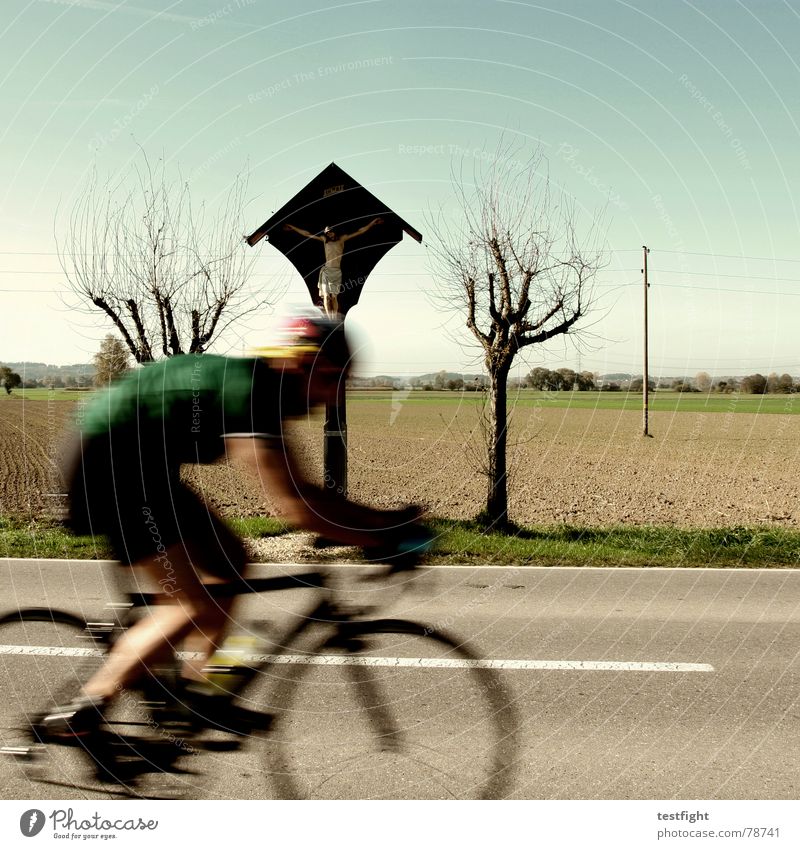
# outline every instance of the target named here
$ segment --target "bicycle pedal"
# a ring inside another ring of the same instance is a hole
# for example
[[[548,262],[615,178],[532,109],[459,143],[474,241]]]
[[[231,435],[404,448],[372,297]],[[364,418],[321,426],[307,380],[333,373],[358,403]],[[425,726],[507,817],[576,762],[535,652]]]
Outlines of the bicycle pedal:
[[[45,748],[42,744],[31,744],[19,746],[6,746],[0,747],[0,755],[4,755],[19,760],[29,762],[33,761],[40,757],[44,754]]]
[[[19,766],[23,769],[29,780],[40,781],[44,779],[47,774],[46,770],[45,747],[41,744],[29,744],[31,745],[9,746],[0,747],[0,754],[15,760]]]

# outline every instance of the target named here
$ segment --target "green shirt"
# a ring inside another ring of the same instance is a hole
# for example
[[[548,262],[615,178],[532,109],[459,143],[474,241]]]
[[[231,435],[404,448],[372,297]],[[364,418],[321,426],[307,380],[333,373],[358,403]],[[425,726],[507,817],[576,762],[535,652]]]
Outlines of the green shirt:
[[[169,463],[210,462],[223,452],[223,437],[244,436],[281,437],[280,376],[259,359],[230,358],[207,354],[191,354],[172,357],[134,370],[91,401],[78,423],[84,438],[101,437],[113,433],[115,441],[128,436],[141,446],[166,452]]]

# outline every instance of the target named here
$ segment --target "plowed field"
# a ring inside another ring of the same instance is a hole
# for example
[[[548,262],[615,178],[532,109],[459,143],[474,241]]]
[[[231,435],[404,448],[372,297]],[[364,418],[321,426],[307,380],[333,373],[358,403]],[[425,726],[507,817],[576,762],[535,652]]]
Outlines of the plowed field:
[[[22,514],[34,517],[54,514],[60,501],[52,495],[59,489],[56,467],[59,446],[75,408],[75,401],[22,400],[11,397],[0,403],[0,515],[13,515]]]
[[[768,525],[800,528],[800,416],[738,413],[653,413],[651,419],[652,440],[642,438],[640,413],[620,410],[526,408],[516,412],[511,435],[519,444],[511,450],[511,516],[519,523],[567,522],[576,525],[647,524],[689,526]],[[462,519],[478,512],[485,497],[485,479],[474,469],[476,409],[474,403],[404,403],[388,396],[385,400],[355,400],[349,404],[350,492],[357,499],[383,507],[413,500],[424,504],[437,515]],[[74,408],[74,401],[16,401],[12,398],[0,402],[0,515],[45,516],[53,506],[51,479],[55,449]],[[225,514],[250,515],[261,513],[263,501],[235,470],[221,465],[186,472],[189,477]],[[292,431],[311,476],[321,478],[321,420],[317,417],[293,426]]]

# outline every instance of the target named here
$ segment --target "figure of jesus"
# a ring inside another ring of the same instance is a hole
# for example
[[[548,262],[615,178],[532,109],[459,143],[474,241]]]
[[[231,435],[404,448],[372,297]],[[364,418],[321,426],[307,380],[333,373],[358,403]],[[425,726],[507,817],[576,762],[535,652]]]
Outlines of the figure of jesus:
[[[323,307],[326,314],[331,317],[338,317],[339,313],[338,302],[338,296],[343,291],[341,261],[344,250],[344,243],[349,240],[365,233],[375,226],[383,223],[383,219],[378,217],[352,233],[339,235],[332,227],[325,227],[322,235],[316,235],[306,230],[290,224],[284,225],[284,230],[293,231],[307,238],[311,238],[323,242],[325,254],[325,263],[320,271],[318,283],[318,290],[323,302]]]

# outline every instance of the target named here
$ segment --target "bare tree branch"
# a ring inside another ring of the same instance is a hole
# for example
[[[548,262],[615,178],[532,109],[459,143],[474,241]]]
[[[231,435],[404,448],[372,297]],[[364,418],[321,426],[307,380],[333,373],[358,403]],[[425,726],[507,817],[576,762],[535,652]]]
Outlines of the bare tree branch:
[[[65,275],[78,300],[100,310],[112,321],[137,363],[188,352],[204,352],[231,322],[268,303],[267,295],[256,296],[248,284],[253,260],[240,236],[245,230],[243,215],[247,183],[242,174],[235,177],[215,216],[208,213],[203,205],[194,209],[188,183],[180,177],[170,179],[162,159],[154,167],[143,153],[141,162],[124,180],[99,182],[94,171],[71,211],[61,240],[57,237],[58,252]]]
[[[427,218],[437,291],[432,296],[439,307],[466,315],[466,325],[482,349],[490,383],[485,424],[486,470],[488,481],[486,517],[494,524],[507,524],[507,451],[508,443],[507,378],[516,355],[525,347],[544,343],[559,336],[569,336],[579,342],[585,318],[595,303],[592,286],[601,264],[601,252],[596,246],[599,223],[597,215],[588,235],[581,240],[577,234],[575,205],[552,191],[546,161],[539,150],[521,161],[514,157],[521,151],[503,140],[494,155],[474,165],[471,180],[466,179],[463,159],[452,172],[458,217],[453,219],[440,212]]]

